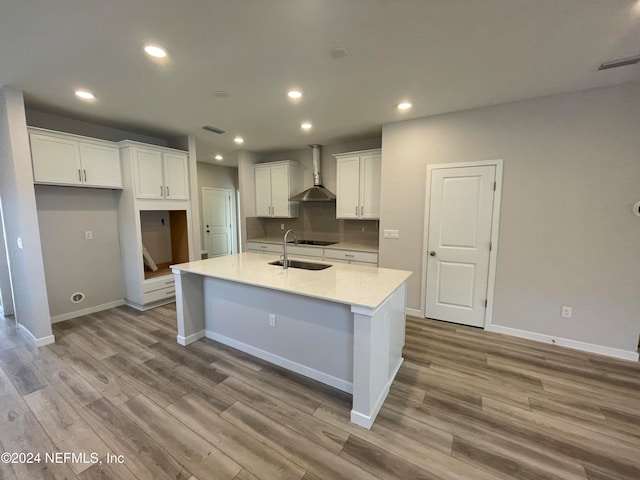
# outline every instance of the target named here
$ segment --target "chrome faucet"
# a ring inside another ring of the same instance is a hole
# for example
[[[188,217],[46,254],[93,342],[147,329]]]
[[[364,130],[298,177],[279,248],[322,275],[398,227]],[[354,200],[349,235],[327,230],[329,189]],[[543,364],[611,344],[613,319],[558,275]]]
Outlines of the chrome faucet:
[[[297,245],[297,239],[294,231],[290,229],[285,232],[283,239],[283,257],[282,264],[284,269],[287,269],[289,266],[289,262],[287,252],[287,238],[289,233],[292,233],[294,238],[294,244]]]

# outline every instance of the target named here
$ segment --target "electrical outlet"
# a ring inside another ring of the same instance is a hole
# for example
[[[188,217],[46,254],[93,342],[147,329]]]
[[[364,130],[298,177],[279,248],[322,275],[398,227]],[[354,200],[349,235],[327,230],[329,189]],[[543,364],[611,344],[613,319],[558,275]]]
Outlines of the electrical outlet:
[[[561,311],[561,316],[564,318],[572,318],[572,307],[566,306],[562,306]]]
[[[23,242],[21,237],[17,237],[17,244],[19,249],[23,249]]]
[[[399,239],[399,230],[386,230],[385,228],[384,233],[384,238],[387,239]]]
[[[269,324],[271,327],[275,327],[276,325],[276,315],[274,314],[269,314]]]
[[[85,239],[88,240],[92,240],[93,238],[93,233],[90,229],[89,231],[85,231]]]

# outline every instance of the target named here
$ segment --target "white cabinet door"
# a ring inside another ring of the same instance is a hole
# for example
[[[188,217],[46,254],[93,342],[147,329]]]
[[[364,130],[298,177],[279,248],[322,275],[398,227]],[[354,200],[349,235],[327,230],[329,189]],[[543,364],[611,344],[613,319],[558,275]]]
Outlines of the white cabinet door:
[[[268,217],[272,216],[271,201],[271,168],[267,166],[255,167],[255,186],[256,208],[256,216],[261,217]]]
[[[165,194],[166,199],[185,200],[189,198],[187,156],[170,153],[163,153],[164,178]]]
[[[134,158],[134,169],[136,197],[144,199],[164,199],[164,187],[162,167],[162,153],[158,151],[152,150],[135,149],[133,152]]]
[[[36,134],[31,133],[30,138],[35,183],[44,183],[78,185],[82,184],[82,176],[80,160],[80,153],[78,142],[58,137]]]
[[[381,158],[380,154],[373,154],[369,155],[364,155],[360,157],[360,172],[359,191],[360,195],[359,218],[364,219],[378,219],[380,215],[380,196],[381,174]]]
[[[336,217],[354,219],[359,217],[360,205],[359,201],[360,169],[359,156],[337,159],[337,181],[336,204]]]
[[[83,173],[83,180],[85,185],[90,186],[107,187],[122,188],[122,181],[119,150],[116,146],[112,147],[87,143],[80,143],[80,155]]]
[[[281,166],[275,166],[271,167],[271,194],[272,216],[279,217],[290,217],[289,204],[289,168],[285,165]]]

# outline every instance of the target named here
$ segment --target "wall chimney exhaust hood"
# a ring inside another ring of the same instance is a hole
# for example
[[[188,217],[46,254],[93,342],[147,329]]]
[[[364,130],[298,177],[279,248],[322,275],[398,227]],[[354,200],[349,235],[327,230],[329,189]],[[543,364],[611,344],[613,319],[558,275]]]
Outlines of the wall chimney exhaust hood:
[[[312,147],[313,163],[314,186],[290,198],[291,201],[310,202],[331,202],[335,201],[336,197],[333,193],[328,190],[321,184],[319,164],[320,164],[320,145],[310,145],[311,149]]]

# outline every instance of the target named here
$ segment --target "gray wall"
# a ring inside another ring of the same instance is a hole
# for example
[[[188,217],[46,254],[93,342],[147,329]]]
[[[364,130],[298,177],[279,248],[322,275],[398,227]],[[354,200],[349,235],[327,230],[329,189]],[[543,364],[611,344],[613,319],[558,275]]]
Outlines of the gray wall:
[[[41,242],[44,258],[51,315],[57,316],[123,299],[123,275],[118,237],[117,206],[119,191],[79,187],[37,186],[36,191],[38,215],[42,230]],[[166,139],[113,128],[32,110],[27,110],[28,125],[111,141],[129,139],[164,146],[169,143]],[[70,295],[78,290],[87,295],[83,303],[75,304],[70,302]],[[84,239],[85,230],[94,231],[94,239],[89,242]],[[188,140],[183,138],[183,144]]]
[[[116,142],[124,140],[132,140],[162,146],[174,146],[168,140],[160,137],[146,135],[120,129],[109,127],[38,111],[27,108],[26,112],[27,124],[30,126],[49,129],[95,138]],[[174,144],[182,139],[173,139]]]
[[[380,266],[413,270],[408,289],[408,308],[420,309],[421,300],[426,171],[426,165],[502,158],[505,162],[493,324],[631,351],[636,351],[640,321],[640,220],[632,215],[631,206],[640,196],[640,84],[626,85],[550,97],[385,125],[383,131]],[[400,229],[400,240],[384,240],[382,234],[383,229]],[[561,305],[573,306],[573,319],[560,318]]]
[[[10,274],[7,253],[2,216],[2,212],[1,193],[0,196],[0,304],[2,307],[2,313],[5,315],[13,315],[14,313],[13,299]]]
[[[118,230],[117,203],[120,192],[106,189],[92,189],[37,185],[36,196],[42,248],[51,316],[57,316],[123,299],[122,273]],[[86,300],[76,304],[69,300],[74,292],[83,292]],[[93,240],[85,240],[85,231],[93,231]]]
[[[40,233],[37,219],[30,151],[22,92],[8,87],[1,87],[0,92],[0,192],[2,203],[4,224],[13,290],[14,307],[16,319],[37,339],[43,339],[52,335],[46,287],[43,261],[40,244]],[[19,249],[17,243],[18,236],[22,239],[24,249]]]

